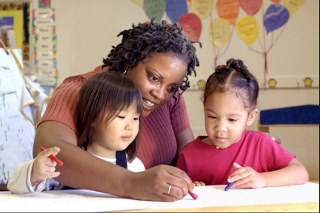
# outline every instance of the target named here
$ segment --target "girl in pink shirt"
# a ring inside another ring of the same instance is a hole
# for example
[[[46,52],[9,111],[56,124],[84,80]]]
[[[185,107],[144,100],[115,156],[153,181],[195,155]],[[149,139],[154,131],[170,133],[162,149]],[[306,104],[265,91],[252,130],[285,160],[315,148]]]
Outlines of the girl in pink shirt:
[[[211,185],[226,184],[229,182],[234,182],[232,188],[257,188],[283,185],[302,184],[308,181],[308,173],[303,165],[294,155],[290,153],[277,143],[266,133],[246,130],[246,127],[251,125],[254,121],[258,113],[258,109],[256,108],[259,90],[259,86],[257,80],[249,71],[241,60],[229,59],[225,65],[218,66],[213,74],[210,75],[206,83],[203,100],[205,116],[205,128],[208,136],[199,137],[184,147],[178,159],[177,167],[185,171],[196,185]]]

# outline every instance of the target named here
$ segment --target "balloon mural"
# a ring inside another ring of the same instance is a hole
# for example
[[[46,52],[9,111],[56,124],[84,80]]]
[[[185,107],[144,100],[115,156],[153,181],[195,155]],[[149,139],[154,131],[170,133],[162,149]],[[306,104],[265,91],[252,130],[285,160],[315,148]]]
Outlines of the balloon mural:
[[[234,29],[241,40],[250,50],[263,55],[264,61],[264,78],[263,87],[267,86],[268,72],[268,68],[267,55],[279,38],[286,24],[290,18],[303,4],[305,0],[272,0],[268,1],[258,0],[170,0],[131,0],[136,4],[142,6],[144,11],[148,18],[154,18],[157,20],[162,20],[165,14],[169,18],[171,22],[180,24],[188,38],[193,41],[199,41],[203,27],[201,20],[210,19],[209,25],[207,29],[209,38],[213,46],[214,56],[214,67],[216,66],[218,57],[222,55],[229,46]],[[252,49],[253,44],[260,45],[261,50]],[[238,14],[244,14],[241,18]],[[268,41],[268,36],[272,38]]]

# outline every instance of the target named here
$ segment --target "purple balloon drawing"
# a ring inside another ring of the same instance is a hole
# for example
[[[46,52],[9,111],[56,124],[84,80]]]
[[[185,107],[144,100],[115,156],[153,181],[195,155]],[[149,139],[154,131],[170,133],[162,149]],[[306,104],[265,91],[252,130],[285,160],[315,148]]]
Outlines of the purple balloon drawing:
[[[167,15],[172,22],[174,23],[178,22],[179,18],[183,15],[187,13],[188,13],[188,8],[186,0],[166,0],[166,11]]]
[[[268,8],[264,16],[263,20],[266,31],[269,33],[279,28],[285,24],[286,24],[289,18],[289,10],[282,5],[278,4],[271,4]]]

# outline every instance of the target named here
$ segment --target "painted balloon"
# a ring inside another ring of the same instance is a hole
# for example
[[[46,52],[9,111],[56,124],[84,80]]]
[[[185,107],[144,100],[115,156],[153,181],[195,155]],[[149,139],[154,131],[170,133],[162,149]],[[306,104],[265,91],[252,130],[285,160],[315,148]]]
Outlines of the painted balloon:
[[[154,18],[158,21],[160,21],[162,18],[165,12],[166,2],[166,0],[144,0],[143,3],[143,9],[145,13],[150,19]]]
[[[246,16],[242,18],[237,22],[236,27],[237,32],[242,41],[248,45],[249,46],[256,40],[258,36],[259,28],[258,23],[254,17],[250,16]]]
[[[142,6],[143,4],[143,0],[132,0],[133,3],[139,6]]]
[[[209,38],[214,46],[218,48],[223,48],[230,39],[231,35],[231,27],[230,23],[226,20],[221,18],[217,18],[210,21],[212,22],[210,23],[208,33],[209,31]]]
[[[202,28],[201,20],[200,19],[196,14],[192,13],[189,13],[184,15],[179,18],[178,22],[182,28],[187,38],[192,41],[197,41],[199,40]]]
[[[235,25],[236,20],[238,16],[240,8],[240,4],[238,0],[217,0],[216,7],[217,12],[220,18],[222,18],[228,20],[230,24]]]
[[[191,11],[197,15],[202,19],[204,19],[208,17],[212,12],[213,6],[213,0],[192,0],[191,2],[190,0],[191,6]]]
[[[271,4],[268,8],[264,16],[263,20],[266,31],[269,33],[281,27],[285,24],[286,24],[289,18],[289,11],[283,6],[279,4]]]
[[[286,8],[289,10],[290,15],[294,15],[292,14],[297,10],[303,5],[304,1],[305,0],[283,0],[283,4],[285,7]]]
[[[186,0],[166,0],[166,11],[167,15],[172,22],[174,23],[178,22],[179,17],[187,13],[188,13],[188,9]]]
[[[248,15],[253,16],[260,10],[262,4],[262,0],[239,0],[240,6]]]

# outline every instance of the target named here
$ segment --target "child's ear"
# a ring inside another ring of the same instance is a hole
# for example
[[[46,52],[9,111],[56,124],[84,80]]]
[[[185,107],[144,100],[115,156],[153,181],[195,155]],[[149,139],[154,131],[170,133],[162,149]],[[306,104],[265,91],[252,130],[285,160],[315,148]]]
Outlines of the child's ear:
[[[247,122],[247,126],[251,126],[254,121],[256,118],[259,112],[259,110],[257,109],[253,109],[255,110],[252,110],[249,114]]]

